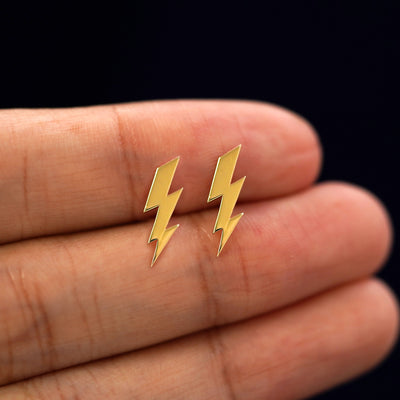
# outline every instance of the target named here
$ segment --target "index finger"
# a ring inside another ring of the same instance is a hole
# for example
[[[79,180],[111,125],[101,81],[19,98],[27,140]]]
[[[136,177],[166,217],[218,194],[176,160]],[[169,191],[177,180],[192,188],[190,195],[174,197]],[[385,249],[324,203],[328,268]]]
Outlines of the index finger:
[[[166,101],[66,109],[20,110],[0,111],[0,131],[2,135],[0,150],[0,244],[31,237],[84,230],[125,223],[152,217],[142,212],[156,167],[180,155],[180,162],[172,182],[171,191],[185,187],[175,212],[186,213],[206,207],[208,194],[217,158],[241,143],[242,148],[233,179],[248,175],[240,197],[241,201],[257,200],[289,194],[304,188],[314,181],[319,169],[320,151],[314,130],[303,119],[276,106],[246,101]]]

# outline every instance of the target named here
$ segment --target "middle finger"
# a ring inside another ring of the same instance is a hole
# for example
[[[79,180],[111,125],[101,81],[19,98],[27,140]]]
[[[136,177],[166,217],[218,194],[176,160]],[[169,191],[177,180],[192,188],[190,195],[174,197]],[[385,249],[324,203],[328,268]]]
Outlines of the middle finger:
[[[153,269],[148,268],[154,248],[146,243],[151,226],[148,222],[134,225],[72,235],[38,239],[4,246],[0,250],[0,306],[0,385],[52,370],[140,348],[212,326],[239,320],[270,311],[336,285],[370,274],[381,263],[387,252],[390,234],[385,213],[375,200],[360,190],[338,184],[327,184],[287,198],[253,204],[241,204],[240,208],[245,214],[220,257],[216,258],[219,236],[210,234],[217,213],[213,210],[178,217],[181,225]]]

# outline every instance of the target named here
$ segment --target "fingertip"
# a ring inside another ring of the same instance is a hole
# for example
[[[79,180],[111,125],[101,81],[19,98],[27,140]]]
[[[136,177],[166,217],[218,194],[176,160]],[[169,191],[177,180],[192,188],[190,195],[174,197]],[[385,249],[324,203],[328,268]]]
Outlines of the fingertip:
[[[364,352],[368,355],[365,369],[371,368],[382,362],[388,355],[396,344],[399,333],[399,306],[398,301],[394,293],[386,283],[377,278],[373,278],[360,283],[359,288],[361,291],[359,300],[364,304],[364,311],[368,313],[369,323],[365,326],[368,328],[364,335],[366,343]]]
[[[270,103],[255,101],[232,101],[227,104],[234,109],[234,113],[245,139],[244,144],[259,149],[259,157],[268,158],[269,172],[263,168],[266,163],[260,164],[258,172],[275,183],[269,197],[278,197],[294,193],[310,186],[317,180],[320,173],[323,161],[323,149],[316,129],[309,121],[300,115],[286,108]],[[272,170],[275,175],[268,177]]]
[[[318,186],[326,191],[325,194],[335,199],[332,205],[336,212],[346,214],[348,218],[358,222],[361,228],[363,225],[365,228],[362,233],[365,247],[366,263],[369,267],[364,272],[368,274],[373,274],[379,271],[385,264],[390,254],[393,243],[393,228],[389,213],[383,202],[374,194],[370,191],[364,188],[351,183],[336,181],[330,181],[319,184]],[[357,241],[358,237],[353,240]]]

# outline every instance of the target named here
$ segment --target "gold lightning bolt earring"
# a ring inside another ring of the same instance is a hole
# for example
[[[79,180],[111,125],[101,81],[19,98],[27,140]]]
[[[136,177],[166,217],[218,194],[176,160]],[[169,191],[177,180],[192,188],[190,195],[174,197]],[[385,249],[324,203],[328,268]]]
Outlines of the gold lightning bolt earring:
[[[179,156],[157,168],[153,180],[144,209],[144,213],[158,207],[158,210],[148,242],[156,241],[156,246],[153,258],[151,264],[152,267],[179,225],[175,225],[167,229],[167,226],[178,201],[183,189],[182,188],[170,194],[168,194],[177,166],[179,162]]]
[[[245,213],[241,213],[231,218],[231,216],[246,177],[245,176],[233,183],[231,182],[241,147],[239,144],[238,146],[221,156],[218,160],[215,171],[208,198],[208,203],[220,197],[222,197],[213,233],[221,229],[221,236],[219,248],[217,254],[218,257],[240,219]]]

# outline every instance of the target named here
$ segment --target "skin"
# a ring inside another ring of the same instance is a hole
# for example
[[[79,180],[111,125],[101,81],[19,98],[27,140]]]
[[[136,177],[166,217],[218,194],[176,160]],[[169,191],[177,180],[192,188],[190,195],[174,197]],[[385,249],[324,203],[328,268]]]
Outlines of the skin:
[[[321,149],[314,129],[303,118],[276,106],[252,102],[226,101],[171,101],[53,110],[5,110],[0,112],[0,288],[0,399],[5,400],[49,399],[53,400],[115,398],[122,399],[298,399],[311,396],[348,380],[372,368],[386,356],[396,340],[398,328],[398,305],[387,285],[372,277],[387,259],[392,237],[389,218],[380,201],[363,189],[341,182],[314,183],[321,167]],[[181,224],[153,268],[149,268],[155,247],[147,242],[156,212],[142,213],[155,168],[177,156],[181,157],[170,191],[185,188],[169,225]],[[239,144],[243,145],[233,179],[247,176],[234,214],[245,213],[218,259],[219,233],[212,234],[219,202],[206,203],[217,158]]]

